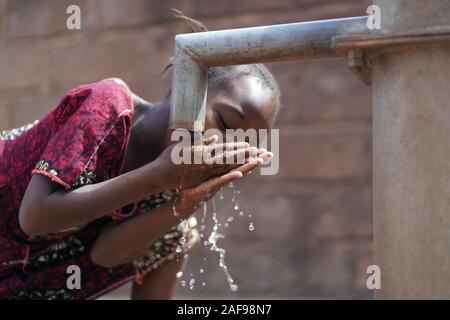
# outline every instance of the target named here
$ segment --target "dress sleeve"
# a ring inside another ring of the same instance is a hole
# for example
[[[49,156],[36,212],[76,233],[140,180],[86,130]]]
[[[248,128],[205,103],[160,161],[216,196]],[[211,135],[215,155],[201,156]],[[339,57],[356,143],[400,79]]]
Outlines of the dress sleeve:
[[[95,83],[81,86],[67,92],[53,114],[53,129],[47,144],[32,173],[43,175],[63,186],[67,190],[72,189],[80,185],[89,183],[95,178],[94,169],[102,163],[113,163],[120,167],[122,163],[117,163],[117,159],[123,159],[131,128],[131,119],[133,108],[132,95],[125,83],[119,79],[108,79]],[[108,156],[112,159],[104,159]]]

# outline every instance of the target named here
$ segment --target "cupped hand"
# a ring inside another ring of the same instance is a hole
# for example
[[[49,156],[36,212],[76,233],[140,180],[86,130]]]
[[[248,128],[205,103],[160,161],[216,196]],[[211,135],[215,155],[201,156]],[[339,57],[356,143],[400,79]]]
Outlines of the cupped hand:
[[[256,157],[250,158],[248,163],[242,165],[218,177],[212,178],[195,187],[181,189],[183,190],[178,191],[174,204],[175,212],[183,219],[194,213],[205,201],[207,201],[217,193],[220,189],[222,187],[252,172],[256,168],[262,165],[273,157],[272,153],[262,149]]]
[[[201,145],[184,145],[175,144],[168,147],[158,158],[169,182],[169,186],[178,190],[195,187],[200,185],[209,179],[222,176],[234,169],[238,168],[255,160],[260,154],[267,153],[264,149],[259,149],[255,147],[251,147],[247,142],[240,142],[217,143],[218,137],[213,135],[212,137],[205,139]],[[182,159],[186,155],[190,162],[175,164],[172,157],[175,146]],[[235,178],[236,173],[230,176],[226,176],[227,179]],[[201,159],[200,163],[195,163],[193,159]]]

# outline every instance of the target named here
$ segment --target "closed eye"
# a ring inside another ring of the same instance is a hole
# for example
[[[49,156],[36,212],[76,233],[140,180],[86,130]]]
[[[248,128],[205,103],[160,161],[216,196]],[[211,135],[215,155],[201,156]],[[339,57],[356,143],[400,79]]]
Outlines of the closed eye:
[[[220,114],[221,113],[217,113],[217,117],[219,121],[218,121],[220,125],[221,125],[224,130],[229,129],[230,129],[230,128],[223,118]]]

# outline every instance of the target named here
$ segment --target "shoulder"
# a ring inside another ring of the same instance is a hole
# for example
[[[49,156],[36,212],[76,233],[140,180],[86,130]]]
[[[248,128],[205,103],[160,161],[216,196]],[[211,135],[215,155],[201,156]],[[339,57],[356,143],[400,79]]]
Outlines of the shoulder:
[[[75,110],[79,113],[97,113],[110,116],[119,116],[128,114],[132,114],[134,110],[133,95],[127,84],[121,78],[110,78],[91,83],[83,84],[66,92],[62,104],[65,105],[64,111],[74,112]],[[67,104],[69,107],[67,110]]]

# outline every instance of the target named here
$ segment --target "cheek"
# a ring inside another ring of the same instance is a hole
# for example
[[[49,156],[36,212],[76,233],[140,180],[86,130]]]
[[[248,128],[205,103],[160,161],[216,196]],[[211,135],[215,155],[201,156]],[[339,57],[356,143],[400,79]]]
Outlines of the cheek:
[[[245,122],[246,128],[244,129],[253,129],[257,130],[262,129],[268,129],[268,123],[264,119],[260,113],[255,112],[254,114],[248,116],[246,123]]]

